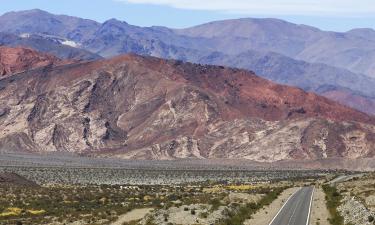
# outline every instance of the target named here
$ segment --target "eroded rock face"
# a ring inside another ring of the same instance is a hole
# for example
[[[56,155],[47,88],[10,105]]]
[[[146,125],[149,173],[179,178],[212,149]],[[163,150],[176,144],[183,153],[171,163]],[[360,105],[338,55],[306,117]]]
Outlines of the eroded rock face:
[[[19,74],[0,80],[0,150],[5,151],[22,151],[37,152],[60,151],[99,156],[111,156],[125,158],[152,159],[199,158],[243,158],[269,162],[285,159],[316,159],[334,157],[343,157],[354,158],[375,156],[375,119],[365,114],[346,107],[322,97],[294,88],[275,84],[260,78],[251,72],[214,66],[206,66],[132,55],[128,55],[107,60],[67,65],[54,68],[42,68]]]
[[[54,66],[67,63],[54,56],[38,52],[34,50],[27,48],[13,48],[2,46],[0,46],[0,79],[15,73],[23,72],[32,69],[40,67],[50,66]]]

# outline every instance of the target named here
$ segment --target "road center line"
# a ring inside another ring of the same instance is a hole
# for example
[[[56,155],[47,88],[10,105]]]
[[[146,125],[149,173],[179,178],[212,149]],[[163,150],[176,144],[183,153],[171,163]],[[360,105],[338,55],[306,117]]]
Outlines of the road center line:
[[[300,203],[302,198],[299,198],[296,204],[295,203],[295,207],[292,214],[289,219],[288,224],[289,225],[290,225],[290,223],[292,220],[298,207]]]
[[[271,225],[283,209],[285,206],[294,195],[302,189],[302,187],[301,187],[291,195],[283,205],[275,216],[269,224],[270,225]]]

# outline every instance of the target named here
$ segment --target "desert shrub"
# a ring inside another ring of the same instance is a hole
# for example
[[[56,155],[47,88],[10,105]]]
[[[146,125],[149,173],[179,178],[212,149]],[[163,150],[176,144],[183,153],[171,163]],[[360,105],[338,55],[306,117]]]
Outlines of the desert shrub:
[[[215,198],[211,200],[208,202],[212,207],[211,210],[214,211],[218,209],[220,207],[221,203],[219,199]]]
[[[228,211],[228,218],[224,220],[221,224],[222,225],[236,225],[243,224],[243,223],[246,219],[250,219],[253,214],[254,214],[260,209],[269,204],[276,199],[285,188],[275,188],[277,189],[269,190],[263,190],[265,194],[265,196],[261,199],[259,203],[248,203],[244,205],[240,205],[232,204],[235,208],[235,210]]]
[[[332,217],[328,219],[331,224],[334,225],[343,225],[344,223],[344,219],[337,210],[337,208],[340,204],[342,197],[338,191],[337,191],[336,187],[328,185],[324,185],[323,188],[324,193],[325,191],[326,197],[326,204],[328,209],[331,216]]]

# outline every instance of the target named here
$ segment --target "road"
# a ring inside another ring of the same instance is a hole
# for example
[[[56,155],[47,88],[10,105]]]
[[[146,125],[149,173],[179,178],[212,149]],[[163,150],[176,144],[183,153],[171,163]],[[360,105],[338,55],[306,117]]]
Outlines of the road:
[[[293,194],[286,202],[274,218],[269,225],[308,225],[309,223],[312,199],[314,188],[312,187],[303,187]]]
[[[342,175],[334,179],[327,183],[331,185],[331,186],[336,184],[342,182],[348,181],[355,178],[359,178],[363,176],[365,174],[355,174],[353,175]]]

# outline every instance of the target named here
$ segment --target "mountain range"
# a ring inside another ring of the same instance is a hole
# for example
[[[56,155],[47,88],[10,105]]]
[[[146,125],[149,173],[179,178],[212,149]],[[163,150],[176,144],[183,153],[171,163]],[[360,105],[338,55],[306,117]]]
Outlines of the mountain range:
[[[12,74],[0,80],[0,151],[41,153],[46,152],[70,152],[84,155],[139,159],[216,158],[249,159],[264,162],[272,162],[280,160],[340,158],[353,159],[375,157],[375,118],[312,93],[305,92],[300,89],[277,84],[257,76],[252,72],[220,66],[201,65],[172,60],[165,60],[147,56],[125,55],[110,59],[87,62],[73,61],[67,64],[36,67],[27,71]],[[13,52],[28,51],[24,49],[6,49]]]
[[[266,78],[284,84],[300,87],[307,91],[312,91],[367,113],[375,114],[375,71],[375,31],[368,29],[357,29],[343,33],[323,31],[316,28],[304,25],[298,25],[275,19],[242,19],[213,22],[186,29],[172,29],[164,27],[139,27],[114,19],[101,23],[90,20],[61,15],[54,15],[38,9],[34,10],[6,13],[0,17],[0,44],[11,46],[25,46],[56,55],[61,58],[72,58],[76,60],[94,60],[103,57],[111,57],[126,53],[133,53],[171,59],[175,59],[197,63],[222,65],[249,69]]]
[[[243,19],[214,22],[187,29],[172,29],[164,27],[137,27],[115,19],[100,23],[94,21],[62,15],[55,15],[39,10],[6,13],[0,17],[0,50],[0,151],[43,153],[48,152],[70,152],[83,155],[137,159],[217,158],[249,159],[264,162],[272,162],[280,160],[313,160],[341,158],[346,159],[375,158],[375,79],[366,57],[371,57],[373,30],[359,29],[343,33],[328,32],[303,25],[298,25],[275,19]]]

